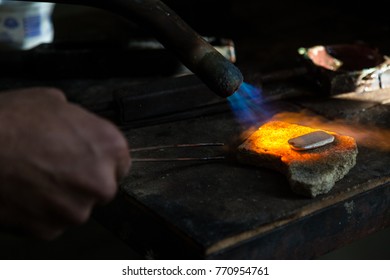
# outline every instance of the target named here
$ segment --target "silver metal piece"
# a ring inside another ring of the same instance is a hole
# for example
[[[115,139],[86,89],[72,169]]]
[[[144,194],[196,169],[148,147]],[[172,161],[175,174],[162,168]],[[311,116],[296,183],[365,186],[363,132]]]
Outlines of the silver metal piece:
[[[303,150],[307,150],[316,148],[324,146],[333,142],[335,138],[334,136],[323,131],[316,131],[307,134],[301,135],[301,136],[289,139],[288,142],[292,149],[301,151]]]

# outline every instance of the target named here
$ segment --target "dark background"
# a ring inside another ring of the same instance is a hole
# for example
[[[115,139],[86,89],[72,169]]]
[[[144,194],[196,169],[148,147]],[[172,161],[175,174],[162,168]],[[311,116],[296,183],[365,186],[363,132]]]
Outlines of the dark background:
[[[296,55],[298,47],[308,47],[313,45],[364,42],[379,48],[385,54],[390,53],[390,28],[386,10],[377,3],[345,3],[338,1],[256,1],[244,0],[236,1],[208,0],[186,1],[170,0],[166,2],[201,35],[223,37],[234,39],[237,55],[237,64],[244,73],[266,73],[281,69],[287,69],[297,64]],[[40,241],[4,233],[0,237],[0,258],[5,259],[125,259],[140,258],[127,245],[93,219],[86,224],[76,228],[71,228],[60,238],[51,242]],[[134,23],[102,10],[70,5],[56,5],[53,17],[55,28],[55,41],[77,43],[85,41],[105,41],[122,43],[136,37],[153,36],[153,34]],[[321,257],[321,259],[390,259],[390,230],[386,229]]]

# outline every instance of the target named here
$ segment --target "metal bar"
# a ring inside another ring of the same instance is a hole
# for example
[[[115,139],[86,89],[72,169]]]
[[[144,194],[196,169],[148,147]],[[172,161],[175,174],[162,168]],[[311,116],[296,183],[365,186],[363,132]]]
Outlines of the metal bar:
[[[193,143],[189,144],[182,144],[164,145],[154,146],[146,147],[142,147],[138,148],[130,149],[130,152],[144,151],[151,150],[155,150],[169,148],[186,148],[197,147],[216,146],[224,146],[224,143]]]
[[[214,156],[216,157],[212,157],[194,158],[132,158],[132,162],[164,162],[183,161],[205,161],[222,160],[227,159],[223,156]]]
[[[142,151],[159,150],[169,148],[186,148],[209,147],[213,147],[224,146],[224,143],[213,143],[190,143],[180,144],[166,145],[162,145],[136,148],[128,150],[132,153]],[[202,161],[221,160],[225,159],[225,156],[211,156],[209,157],[188,157],[166,158],[132,158],[132,162],[162,162],[183,161]]]

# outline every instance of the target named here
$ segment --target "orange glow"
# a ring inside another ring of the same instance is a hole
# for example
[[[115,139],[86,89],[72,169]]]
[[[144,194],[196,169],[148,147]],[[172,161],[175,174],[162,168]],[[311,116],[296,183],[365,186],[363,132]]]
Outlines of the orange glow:
[[[298,112],[286,112],[277,114],[271,119],[274,121],[281,121],[317,128],[321,130],[329,130],[341,135],[347,135],[353,137],[360,146],[385,151],[390,151],[390,130],[382,127],[377,127],[373,125],[365,125],[345,122],[345,120],[329,120],[317,115],[314,115],[307,111]]]
[[[342,153],[348,150],[352,150],[356,149],[356,145],[355,140],[351,137],[338,135],[332,131],[322,130],[335,136],[335,141],[332,143],[325,146],[310,150],[302,151],[293,150],[288,143],[288,140],[308,133],[321,130],[322,129],[313,128],[285,122],[281,121],[271,121],[263,125],[246,140],[238,149],[242,151],[245,150],[253,154],[267,156],[273,158],[280,158],[283,163],[289,164],[293,161],[316,161],[331,156],[332,153]]]

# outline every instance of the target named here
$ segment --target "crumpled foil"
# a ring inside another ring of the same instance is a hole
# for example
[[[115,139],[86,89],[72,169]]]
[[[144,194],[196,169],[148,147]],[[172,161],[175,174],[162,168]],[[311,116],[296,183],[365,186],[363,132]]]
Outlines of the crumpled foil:
[[[309,73],[316,81],[319,86],[327,93],[333,95],[342,93],[353,92],[364,93],[390,87],[390,58],[380,53],[378,49],[364,44],[318,45],[307,48],[301,48],[297,51],[303,57]]]

